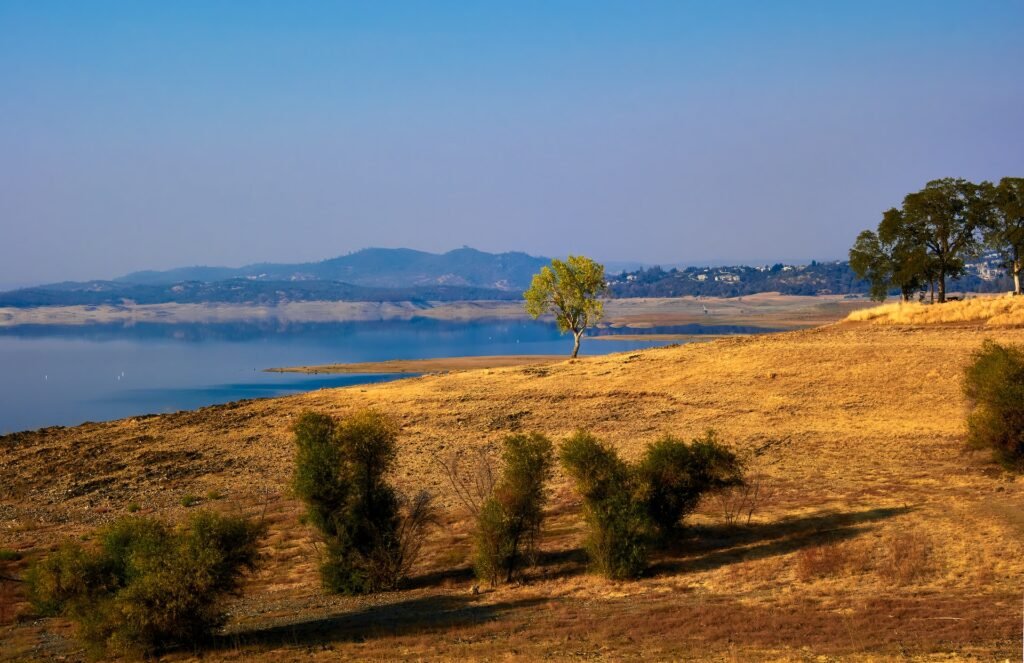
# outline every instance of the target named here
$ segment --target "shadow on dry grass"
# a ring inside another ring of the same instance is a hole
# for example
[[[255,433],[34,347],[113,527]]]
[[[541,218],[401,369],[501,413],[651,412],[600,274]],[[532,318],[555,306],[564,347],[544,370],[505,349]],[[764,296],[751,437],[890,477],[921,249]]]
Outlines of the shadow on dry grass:
[[[913,511],[911,507],[877,508],[853,512],[829,512],[745,526],[700,526],[686,528],[665,546],[654,553],[652,564],[644,575],[651,577],[713,570],[733,563],[789,554],[808,547],[852,539],[868,531],[871,523],[903,515]],[[525,581],[565,579],[588,573],[588,555],[581,546],[540,551],[536,566],[526,571]],[[410,578],[405,585],[406,590],[473,582],[474,578],[472,567],[465,566],[435,571]]]
[[[212,649],[235,649],[248,646],[272,647],[285,646],[313,646],[333,643],[358,642],[381,638],[395,637],[470,627],[495,620],[505,613],[531,607],[547,599],[533,598],[487,604],[478,596],[436,595],[416,598],[382,605],[368,606],[360,610],[327,616],[322,618],[221,636],[212,645]]]
[[[448,586],[455,583],[468,583],[475,580],[475,575],[472,567],[468,565],[462,565],[457,567],[437,570],[410,577],[402,582],[401,589],[406,590],[411,590],[442,586]]]
[[[877,508],[854,512],[830,512],[745,526],[699,526],[686,528],[652,555],[653,560],[645,575],[651,577],[713,570],[733,563],[789,554],[810,546],[851,539],[869,530],[870,523],[903,515],[912,511],[910,507]],[[575,548],[541,552],[536,569],[528,573],[528,579],[562,579],[580,575],[588,571],[587,554],[583,548]],[[467,568],[465,578],[473,577]]]
[[[831,512],[748,526],[703,526],[689,528],[667,547],[662,559],[657,560],[649,569],[649,575],[664,575],[713,570],[743,560],[755,560],[792,553],[809,546],[851,539],[869,530],[870,523],[903,515],[912,511],[910,507],[877,508],[854,512]]]

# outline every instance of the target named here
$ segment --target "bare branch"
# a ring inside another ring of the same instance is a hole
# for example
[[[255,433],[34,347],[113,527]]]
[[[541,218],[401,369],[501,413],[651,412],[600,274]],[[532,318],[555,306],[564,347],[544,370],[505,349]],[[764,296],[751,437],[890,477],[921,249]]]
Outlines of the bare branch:
[[[441,466],[457,498],[474,518],[478,516],[483,504],[492,493],[496,480],[494,470],[494,463],[490,454],[485,449],[480,449],[475,452],[475,461],[472,467],[466,468],[461,463],[461,456],[456,452],[451,452],[447,461],[435,456],[435,461]]]

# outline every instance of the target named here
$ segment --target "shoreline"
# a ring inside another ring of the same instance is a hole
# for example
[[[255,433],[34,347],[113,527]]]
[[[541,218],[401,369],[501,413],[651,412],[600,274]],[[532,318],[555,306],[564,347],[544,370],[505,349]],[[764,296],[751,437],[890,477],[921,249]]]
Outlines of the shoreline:
[[[24,308],[0,307],[0,329],[34,325],[84,326],[102,324],[155,324],[279,322],[292,323],[364,322],[422,318],[459,322],[479,320],[529,320],[519,301],[480,300],[452,302],[289,302],[273,305],[208,303],[198,304],[126,304],[118,306],[59,306]],[[872,304],[864,299],[850,299],[837,295],[802,296],[760,293],[736,298],[699,298],[695,297],[610,299],[605,302],[605,318],[601,326],[637,328],[686,324],[759,326],[776,328],[816,326],[840,320],[853,310]]]

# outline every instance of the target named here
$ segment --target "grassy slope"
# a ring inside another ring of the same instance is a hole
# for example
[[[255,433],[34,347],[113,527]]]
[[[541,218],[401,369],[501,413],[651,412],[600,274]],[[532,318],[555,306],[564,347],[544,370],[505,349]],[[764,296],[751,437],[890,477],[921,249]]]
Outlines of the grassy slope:
[[[848,316],[849,321],[869,321],[875,324],[916,325],[969,323],[967,324],[983,324],[990,328],[1019,326],[1024,324],[1024,298],[1011,296],[982,296],[938,306],[915,302],[897,302],[855,311]]]
[[[1019,582],[1024,566],[1022,554],[1024,482],[1005,476],[980,453],[964,451],[959,373],[970,352],[988,337],[1024,343],[1024,331],[844,324],[817,330],[740,338],[534,367],[482,370],[207,408],[200,411],[0,437],[0,546],[32,552],[121,514],[132,500],[160,515],[181,516],[180,496],[218,490],[227,497],[208,502],[214,508],[264,514],[271,524],[267,564],[233,607],[230,633],[206,659],[253,660],[422,657],[460,659],[567,657],[760,659],[827,656],[876,659],[954,653],[955,657],[1010,657],[1019,647]],[[649,577],[635,583],[609,583],[584,574],[577,503],[560,475],[556,481],[543,565],[529,584],[473,595],[465,561],[468,524],[452,502],[431,457],[497,442],[509,429],[540,430],[560,438],[579,426],[588,427],[633,457],[662,432],[693,434],[711,426],[742,451],[760,451],[756,465],[770,477],[777,496],[748,529],[729,530],[710,503],[693,520],[700,535],[655,560]],[[339,415],[370,404],[395,414],[404,426],[398,483],[407,489],[424,485],[440,494],[446,505],[446,527],[431,534],[428,554],[409,590],[360,600],[323,597],[317,587],[315,550],[286,489],[292,454],[288,428],[295,414],[308,407]],[[9,583],[0,595],[0,655],[47,657],[76,651],[67,626],[53,619],[12,625],[18,593]],[[933,551],[916,566],[919,576],[900,581],[887,572],[894,550],[908,535]],[[808,552],[825,540],[834,570],[815,576]],[[25,562],[0,563],[0,573],[17,573]]]

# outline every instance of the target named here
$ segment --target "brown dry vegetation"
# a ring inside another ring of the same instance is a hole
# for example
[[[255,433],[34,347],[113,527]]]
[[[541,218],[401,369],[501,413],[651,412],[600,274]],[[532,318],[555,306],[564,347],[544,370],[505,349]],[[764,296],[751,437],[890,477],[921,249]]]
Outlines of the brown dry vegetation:
[[[232,605],[228,631],[202,658],[235,661],[446,659],[769,660],[987,660],[1019,656],[1020,580],[1024,571],[1024,482],[1001,471],[984,453],[965,450],[960,374],[965,363],[984,338],[1024,344],[1024,330],[959,326],[908,327],[841,324],[820,329],[747,337],[537,366],[471,371],[213,407],[190,412],[15,434],[0,438],[0,547],[24,553],[21,561],[0,562],[0,575],[18,575],[28,559],[125,512],[133,501],[146,513],[181,518],[183,494],[209,495],[203,506],[267,518],[266,563]],[[636,582],[613,583],[585,574],[579,506],[564,477],[556,474],[540,565],[525,584],[474,594],[468,565],[469,519],[458,509],[433,456],[492,446],[510,431],[538,430],[560,439],[582,425],[611,442],[630,460],[665,431],[690,436],[712,426],[740,452],[758,457],[758,472],[771,482],[772,500],[744,527],[726,527],[713,499],[694,517],[689,537],[654,559],[648,575]],[[404,489],[428,488],[442,497],[445,524],[430,534],[424,558],[406,590],[363,598],[326,597],[319,588],[315,544],[287,490],[293,455],[289,426],[304,408],[342,415],[369,406],[394,414],[403,426],[396,483]],[[57,619],[37,620],[28,613],[18,584],[0,583],[0,658],[48,660],[58,656],[81,657],[69,625]],[[192,659],[192,652],[176,652],[168,660]]]

